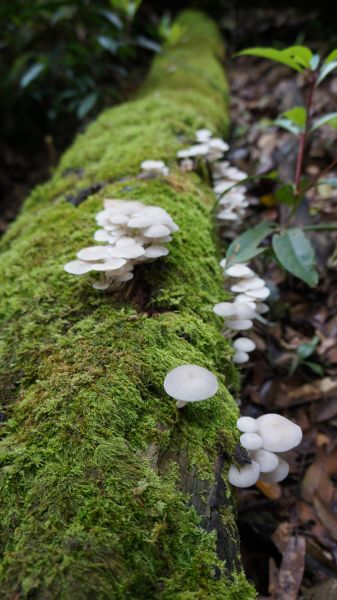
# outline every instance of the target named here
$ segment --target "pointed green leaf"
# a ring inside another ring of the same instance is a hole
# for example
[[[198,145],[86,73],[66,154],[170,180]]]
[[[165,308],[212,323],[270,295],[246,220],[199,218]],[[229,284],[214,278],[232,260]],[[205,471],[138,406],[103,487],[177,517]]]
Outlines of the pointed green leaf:
[[[36,63],[31,66],[25,72],[21,78],[20,83],[20,87],[24,88],[28,87],[41,73],[45,68],[45,65],[41,63]]]
[[[279,127],[284,129],[289,132],[295,135],[299,135],[301,133],[301,129],[291,121],[289,119],[285,119],[285,118],[280,117],[274,120],[274,124]]]
[[[259,243],[271,233],[275,229],[275,225],[272,223],[263,222],[242,234],[232,242],[228,248],[226,256],[229,265],[239,262],[244,262],[265,251],[267,249],[265,248],[258,247]]]
[[[337,112],[333,112],[323,116],[315,120],[311,129],[312,132],[322,126],[327,124],[335,128],[337,128]]]
[[[337,60],[326,63],[325,63],[320,70],[320,72],[319,76],[317,80],[317,85],[319,85],[327,76],[329,74],[335,69],[337,68]]]
[[[290,57],[298,64],[307,69],[311,69],[311,62],[313,58],[313,52],[308,48],[303,46],[295,45],[287,48],[282,51],[285,55]]]
[[[296,125],[302,130],[304,130],[306,122],[307,116],[307,112],[304,106],[296,106],[291,109],[283,113],[282,117],[283,116],[291,121]]]
[[[325,64],[327,64],[333,61],[337,60],[337,49],[334,49],[333,51],[329,53],[325,60]]]
[[[272,48],[261,48],[258,47],[254,48],[249,48],[242,51],[236,54],[236,56],[248,55],[261,57],[266,58],[285,65],[299,72],[304,71],[303,66],[299,64],[293,59],[291,55],[285,54],[284,51],[280,51]]]
[[[315,266],[315,255],[314,250],[309,240],[300,228],[291,228],[283,233],[274,235],[272,239],[272,245],[276,256],[278,260],[285,269],[312,287],[316,286],[318,282],[318,275]]]

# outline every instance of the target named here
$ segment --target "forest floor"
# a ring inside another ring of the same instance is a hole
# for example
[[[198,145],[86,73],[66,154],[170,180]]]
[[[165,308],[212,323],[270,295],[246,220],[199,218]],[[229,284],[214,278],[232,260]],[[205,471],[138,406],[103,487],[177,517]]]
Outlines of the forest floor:
[[[282,600],[329,600],[337,597],[337,354],[336,339],[337,331],[336,308],[337,303],[336,238],[334,234],[315,233],[311,238],[317,252],[320,283],[313,291],[282,272],[276,264],[255,259],[254,268],[263,275],[272,291],[267,324],[255,326],[253,334],[257,349],[244,371],[244,381],[240,409],[242,414],[256,417],[265,412],[278,412],[296,421],[304,430],[304,441],[298,449],[292,452],[290,475],[282,484],[264,484],[238,492],[239,520],[244,566],[248,577],[253,579],[261,598],[267,597]],[[296,156],[293,136],[269,124],[270,120],[294,105],[302,103],[303,81],[284,67],[252,57],[240,57],[229,61],[227,67],[231,90],[232,133],[230,159],[232,163],[252,174],[278,170],[288,179],[293,173]],[[299,32],[313,26],[316,13],[309,13],[304,17],[294,12],[255,11],[249,15],[232,10],[228,12],[222,23],[226,37],[231,39],[231,50],[257,45],[272,45],[274,40],[291,44]],[[13,156],[13,185],[5,198],[0,216],[0,234],[15,217],[24,198],[32,186],[46,177],[56,158],[51,140],[44,153],[34,156],[18,170],[18,160]],[[328,128],[316,135],[307,152],[306,173],[315,175],[336,157],[336,135]],[[250,190],[255,199],[249,211],[248,224],[252,226],[262,220],[273,220],[279,216],[279,208],[275,203],[273,182],[252,184]],[[325,185],[319,193],[308,198],[307,214],[317,222],[337,222],[337,192]],[[337,75],[330,77],[320,89],[315,102],[315,110],[318,114],[335,110],[337,98]],[[313,34],[302,42],[319,50],[323,43]]]
[[[327,600],[337,597],[337,373],[337,309],[336,234],[313,234],[311,239],[316,251],[320,281],[316,289],[311,289],[283,272],[274,262],[254,259],[253,266],[267,282],[272,292],[268,302],[271,307],[266,323],[257,325],[252,336],[258,347],[244,371],[244,381],[240,406],[241,414],[257,417],[266,412],[277,412],[297,422],[304,430],[304,439],[300,447],[291,453],[290,476],[281,484],[260,483],[255,487],[238,491],[240,533],[244,566],[248,577],[253,579],[261,598]],[[271,120],[291,107],[303,103],[303,80],[287,68],[272,62],[251,57],[231,58],[228,66],[231,94],[232,135],[230,161],[251,175],[276,170],[290,181],[295,169],[296,151],[294,136],[270,124]],[[327,185],[307,198],[304,214],[300,214],[296,224],[300,226],[309,219],[315,223],[337,223],[337,190]],[[325,168],[337,156],[336,131],[327,127],[316,135],[307,150],[305,172],[314,176]],[[264,220],[279,220],[281,210],[275,201],[273,181],[251,184],[250,191],[254,198],[245,228]],[[336,110],[337,90],[337,75],[329,77],[317,93],[314,109],[316,115]],[[283,15],[269,12],[271,27],[287,29],[285,22],[300,29],[305,26],[293,12]],[[328,49],[314,39],[302,42],[324,52]],[[255,45],[255,40],[249,39],[249,45]],[[244,29],[248,20],[241,20]],[[331,174],[337,178],[337,170]]]

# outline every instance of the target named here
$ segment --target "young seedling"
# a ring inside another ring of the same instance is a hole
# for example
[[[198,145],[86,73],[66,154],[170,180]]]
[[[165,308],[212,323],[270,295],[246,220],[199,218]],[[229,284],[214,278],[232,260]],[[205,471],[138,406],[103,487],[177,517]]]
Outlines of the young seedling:
[[[281,184],[275,194],[278,202],[287,204],[290,208],[289,218],[285,226],[275,222],[264,222],[242,234],[231,243],[227,252],[227,266],[247,261],[267,250],[283,268],[313,288],[318,282],[315,252],[305,231],[314,230],[337,230],[337,224],[320,224],[300,228],[293,224],[293,219],[300,205],[309,189],[328,182],[331,187],[337,187],[337,178],[324,179],[327,173],[337,165],[337,157],[317,176],[309,180],[303,177],[303,170],[307,145],[310,135],[324,125],[329,125],[337,129],[337,112],[329,113],[313,119],[312,113],[315,91],[321,83],[337,66],[337,49],[333,50],[324,60],[308,48],[303,46],[292,46],[280,51],[272,48],[248,48],[237,55],[245,55],[263,57],[285,65],[302,75],[306,83],[306,91],[305,106],[295,106],[276,119],[275,124],[292,133],[297,139],[297,156],[294,179],[292,183],[280,181],[273,173],[268,176],[276,179]],[[238,184],[234,183],[229,192]],[[256,179],[255,175],[246,179]]]

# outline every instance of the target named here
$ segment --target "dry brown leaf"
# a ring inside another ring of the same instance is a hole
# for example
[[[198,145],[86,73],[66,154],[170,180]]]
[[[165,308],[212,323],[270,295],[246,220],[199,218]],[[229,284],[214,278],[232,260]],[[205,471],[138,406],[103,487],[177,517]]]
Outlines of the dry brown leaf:
[[[337,540],[337,516],[331,509],[320,497],[319,493],[316,491],[313,496],[313,502],[316,513],[321,523],[325,526],[326,530],[330,536]]]
[[[278,582],[278,588],[274,596],[274,600],[297,600],[298,594],[302,580],[304,571],[306,545],[304,536],[293,536],[288,539],[279,573]]]
[[[313,464],[307,469],[301,485],[301,491],[303,499],[310,503],[313,503],[313,496],[316,490],[319,490],[319,493],[322,500],[328,504],[330,503],[334,493],[334,487],[330,477],[335,474],[337,461],[337,447],[331,453],[327,453],[326,448],[321,448],[317,454],[316,458]]]
[[[285,521],[281,523],[272,535],[272,539],[277,548],[281,554],[284,554],[286,550],[287,544],[291,535],[293,527],[290,523]]]
[[[275,483],[269,483],[261,481],[257,481],[256,486],[262,493],[264,496],[272,500],[276,500],[280,498],[281,498],[282,494],[281,486],[279,484]]]

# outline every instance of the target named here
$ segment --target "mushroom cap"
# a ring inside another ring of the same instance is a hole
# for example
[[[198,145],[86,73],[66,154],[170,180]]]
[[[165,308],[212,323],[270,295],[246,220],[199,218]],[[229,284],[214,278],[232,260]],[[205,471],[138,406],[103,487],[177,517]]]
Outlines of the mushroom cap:
[[[227,323],[228,327],[234,330],[239,330],[237,331],[249,329],[253,326],[253,322],[251,320],[247,319],[235,319],[233,320],[228,320]]]
[[[205,128],[203,128],[196,131],[196,138],[198,142],[204,142],[208,141],[211,137],[212,135],[211,131]]]
[[[262,279],[254,275],[253,277],[243,279],[236,284],[234,284],[231,288],[232,291],[242,293],[240,292],[244,292],[244,293],[248,290],[254,290],[260,289],[265,287],[265,281]]]
[[[241,364],[245,363],[249,361],[249,354],[243,351],[238,351],[234,354],[233,358],[233,362],[236,364]]]
[[[148,238],[160,238],[166,236],[170,234],[170,229],[165,225],[159,224],[155,224],[143,230],[143,235]]]
[[[213,308],[213,312],[217,315],[223,317],[236,316],[237,313],[235,308],[234,303],[226,302],[216,304]]]
[[[123,258],[110,258],[105,261],[101,263],[92,263],[90,264],[91,270],[101,272],[115,271],[125,266],[127,261]]]
[[[226,271],[226,274],[231,277],[248,278],[254,277],[255,275],[254,271],[247,266],[243,264],[238,263],[229,267]]]
[[[267,287],[263,287],[261,288],[252,290],[252,289],[245,291],[245,294],[254,299],[258,299],[263,300],[269,297],[270,293],[270,291]]]
[[[180,158],[185,158],[199,156],[205,156],[208,152],[208,147],[207,143],[203,143],[205,144],[199,143],[201,144],[194,145],[187,149],[184,149],[177,152],[177,156]]]
[[[261,448],[262,446],[262,440],[261,436],[257,433],[253,432],[246,432],[248,433],[243,433],[240,437],[240,442],[243,447],[248,450],[257,450]]]
[[[247,304],[242,302],[236,302],[238,303],[234,303],[235,311],[236,309],[236,315],[238,319],[252,319],[256,317],[257,316],[255,311],[250,305],[250,303]]]
[[[241,432],[248,433],[256,433],[257,431],[257,426],[256,419],[253,418],[248,416],[242,416],[244,417],[240,417],[237,421],[237,427]]]
[[[169,251],[166,247],[159,245],[152,245],[145,249],[145,257],[149,259],[153,259],[168,255]]]
[[[109,257],[109,246],[92,246],[85,248],[81,249],[77,254],[78,259],[85,261],[95,262],[99,260],[105,259]]]
[[[255,484],[259,478],[260,472],[260,468],[257,462],[252,460],[251,464],[247,464],[241,467],[240,470],[234,465],[232,464],[229,469],[228,474],[228,479],[231,484],[235,486],[244,488],[249,487]]]
[[[281,481],[286,478],[289,472],[289,467],[288,463],[281,458],[279,458],[279,462],[276,468],[272,472],[261,473],[259,479],[262,481],[269,483],[277,483]]]
[[[110,249],[109,253],[111,257],[118,258],[130,259],[137,258],[145,254],[145,250],[141,244],[133,243],[126,246],[115,246]]]
[[[262,437],[263,443],[263,448],[272,452],[286,452],[300,444],[303,435],[300,427],[288,419],[278,414],[271,413],[269,414],[263,415],[257,419],[257,426],[259,435]]]
[[[216,377],[208,369],[195,365],[186,364],[176,367],[167,374],[164,381],[164,389],[168,395],[177,400],[188,402],[193,402],[207,399],[215,395],[218,389],[218,382]]]
[[[278,466],[280,458],[277,455],[262,448],[259,449],[251,453],[251,458],[259,464],[261,473],[269,473],[275,470]]]
[[[83,275],[91,271],[92,269],[92,264],[86,262],[81,260],[74,260],[65,264],[63,268],[68,273],[74,275]]]
[[[238,338],[234,341],[233,346],[237,351],[244,352],[251,352],[255,350],[256,346],[255,342],[245,337],[241,337],[239,338]]]
[[[269,306],[263,302],[260,302],[257,307],[257,309],[256,309],[258,314],[264,314],[269,311]]]
[[[144,170],[161,170],[166,168],[164,167],[166,167],[164,162],[160,160],[146,160],[141,163],[141,168]]]

